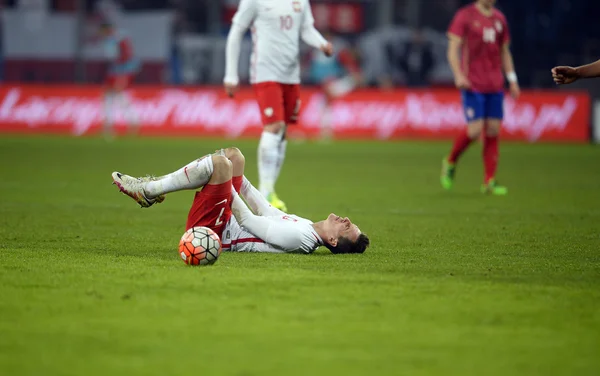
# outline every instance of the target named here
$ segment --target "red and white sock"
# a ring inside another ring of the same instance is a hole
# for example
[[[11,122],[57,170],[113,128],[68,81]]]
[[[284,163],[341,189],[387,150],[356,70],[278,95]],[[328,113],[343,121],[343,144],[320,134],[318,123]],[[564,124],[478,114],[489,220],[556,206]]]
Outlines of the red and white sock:
[[[193,161],[176,171],[162,177],[155,181],[151,181],[145,184],[144,190],[149,198],[153,198],[163,194],[181,190],[194,189],[198,189],[208,183],[212,175],[214,168],[211,156],[210,155],[203,158]]]

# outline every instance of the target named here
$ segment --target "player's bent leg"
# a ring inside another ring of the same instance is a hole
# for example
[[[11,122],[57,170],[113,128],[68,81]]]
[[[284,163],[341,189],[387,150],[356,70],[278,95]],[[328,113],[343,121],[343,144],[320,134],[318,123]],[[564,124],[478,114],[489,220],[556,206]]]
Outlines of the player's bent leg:
[[[208,182],[208,185],[217,185],[225,183],[231,180],[233,168],[232,163],[226,156],[214,155],[211,157],[213,166],[213,171],[211,176]]]
[[[159,203],[164,200],[164,195],[171,192],[183,190],[197,189],[202,187],[209,182],[212,177],[215,167],[215,163],[218,163],[219,173],[219,177],[223,172],[231,164],[225,156],[212,155],[201,158],[190,163],[176,171],[159,178],[150,176],[141,178],[137,178],[117,172],[112,174],[114,184],[118,186],[119,190],[133,199],[143,207],[148,207],[158,202]]]
[[[232,181],[233,187],[238,194],[240,193],[242,187],[245,167],[245,157],[239,149],[235,147],[231,147],[224,150],[225,155],[232,163],[232,175],[233,173]]]
[[[501,123],[501,119],[491,118],[485,120],[485,132],[483,140],[483,156],[485,175],[483,184],[481,188],[482,193],[498,195],[505,195],[509,192],[505,186],[501,186],[497,181],[495,177],[496,173],[499,153],[498,148],[498,138],[500,131]]]
[[[245,157],[241,151],[236,147],[230,147],[225,149],[224,150],[225,155],[232,163],[232,167],[233,171],[232,172],[233,176],[243,176],[245,168]]]

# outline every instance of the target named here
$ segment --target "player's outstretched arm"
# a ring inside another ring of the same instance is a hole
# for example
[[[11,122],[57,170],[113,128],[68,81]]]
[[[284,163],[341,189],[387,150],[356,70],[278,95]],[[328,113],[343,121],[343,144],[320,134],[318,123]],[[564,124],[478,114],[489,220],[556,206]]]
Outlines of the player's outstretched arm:
[[[560,85],[565,84],[569,84],[581,78],[593,78],[600,77],[600,60],[596,61],[596,62],[582,66],[577,67],[563,66],[559,66],[555,67],[551,70],[553,78],[556,84]]]
[[[224,82],[224,86],[227,93],[232,98],[239,83],[238,70],[241,42],[246,31],[255,19],[257,13],[255,0],[242,0],[239,5],[238,9],[232,20],[232,25],[228,35],[226,47],[226,62]]]

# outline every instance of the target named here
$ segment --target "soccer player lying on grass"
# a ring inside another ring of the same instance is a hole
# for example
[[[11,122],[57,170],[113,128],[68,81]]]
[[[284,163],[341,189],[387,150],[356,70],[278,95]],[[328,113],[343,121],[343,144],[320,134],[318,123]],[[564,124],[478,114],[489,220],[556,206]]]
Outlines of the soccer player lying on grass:
[[[174,172],[161,177],[151,177],[137,178],[116,172],[112,173],[113,181],[121,192],[131,197],[142,207],[149,207],[164,200],[164,194],[181,190],[202,189],[197,191],[187,219],[186,230],[198,226],[209,227],[218,234],[222,241],[222,246],[225,251],[283,253],[292,252],[311,253],[322,245],[326,247],[333,253],[363,253],[369,244],[369,238],[354,224],[347,218],[342,218],[332,213],[326,219],[316,223],[294,215],[287,214],[271,206],[264,197],[244,176],[245,158],[238,148],[230,147],[194,161]],[[245,199],[246,203],[240,198],[239,193]]]

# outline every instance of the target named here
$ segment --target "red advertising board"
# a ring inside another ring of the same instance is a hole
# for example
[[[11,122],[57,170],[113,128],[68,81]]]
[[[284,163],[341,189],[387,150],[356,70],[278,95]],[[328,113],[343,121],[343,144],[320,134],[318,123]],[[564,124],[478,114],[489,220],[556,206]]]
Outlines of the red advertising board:
[[[336,101],[333,105],[333,126],[337,138],[384,139],[418,138],[423,139],[442,139],[452,137],[466,125],[459,95],[455,90],[411,90],[401,89],[383,92],[368,89],[358,91]],[[228,99],[220,88],[186,88],[138,87],[128,93],[141,119],[141,135],[186,135],[235,137],[259,135],[261,131],[260,114],[251,89],[244,89],[233,99]],[[0,132],[35,133],[93,134],[99,131],[103,115],[101,87],[61,86],[7,86],[0,87]],[[549,91],[524,91],[519,101],[506,98],[502,135],[503,139],[534,141],[589,142],[590,98],[586,93]],[[322,96],[316,89],[305,89],[302,93],[302,108],[298,124],[290,129],[290,136],[314,137],[318,135],[322,110]],[[117,113],[117,127],[124,127],[121,114]]]

